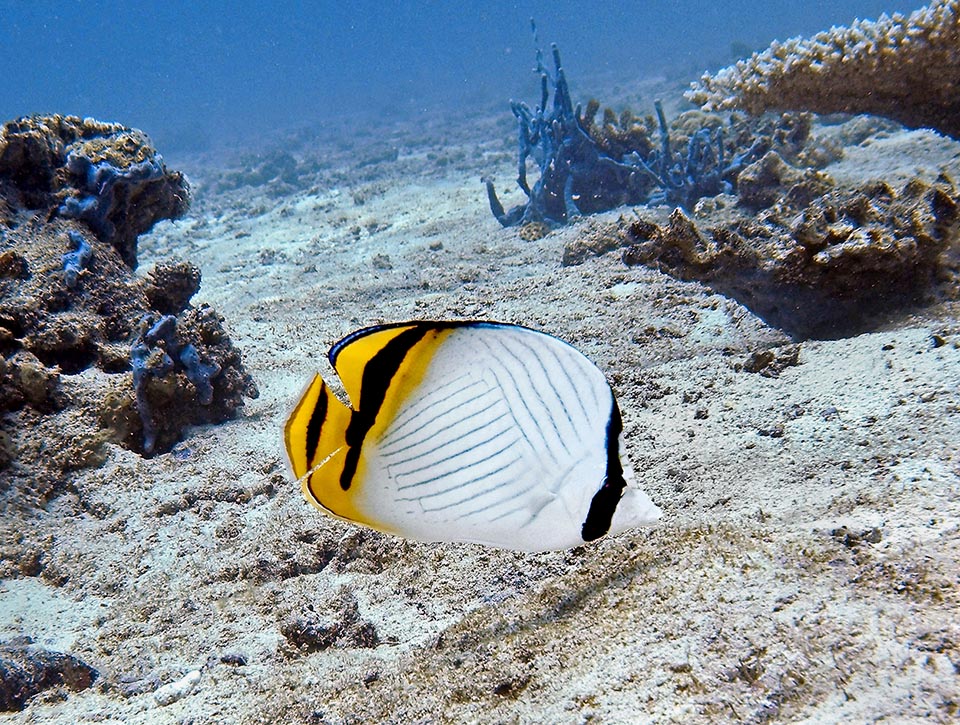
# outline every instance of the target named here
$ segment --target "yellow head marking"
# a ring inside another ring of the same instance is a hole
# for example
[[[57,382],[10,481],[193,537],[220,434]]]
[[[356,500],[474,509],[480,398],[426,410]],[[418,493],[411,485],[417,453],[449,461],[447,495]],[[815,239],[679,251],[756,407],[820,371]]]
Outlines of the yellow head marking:
[[[435,351],[448,333],[449,329],[414,325],[374,329],[346,340],[334,348],[332,355],[335,368],[353,406],[349,408],[332,395],[320,376],[315,376],[287,421],[284,435],[286,448],[294,473],[301,482],[305,497],[314,505],[338,517],[364,523],[375,528],[385,529],[381,523],[365,515],[362,504],[366,472],[363,452],[365,444],[373,444],[390,425],[403,401],[422,381]]]

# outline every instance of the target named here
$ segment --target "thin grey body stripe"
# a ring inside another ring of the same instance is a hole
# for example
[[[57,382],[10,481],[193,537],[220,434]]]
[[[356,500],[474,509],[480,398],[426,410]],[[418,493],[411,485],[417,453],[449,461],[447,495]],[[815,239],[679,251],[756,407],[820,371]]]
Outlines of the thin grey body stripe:
[[[520,504],[488,520],[490,523],[494,523],[516,513],[521,512],[525,509],[524,504]],[[519,496],[529,492],[532,488],[525,489],[516,495]],[[526,525],[530,522],[528,521],[520,525],[521,527]]]
[[[384,457],[394,456],[421,445],[426,442],[430,441],[432,437],[417,438],[414,442],[413,442],[399,448],[394,448],[393,445],[381,446],[381,452]],[[478,417],[495,407],[500,401],[495,399],[483,408],[461,418],[442,430],[450,430],[461,424]],[[482,424],[472,430],[476,430],[494,422],[507,415],[506,412],[499,416]],[[417,456],[422,456],[427,455],[437,449],[433,449],[417,454]],[[411,433],[398,440],[394,444],[410,437]],[[458,438],[456,438],[437,446],[440,447]]]
[[[503,453],[519,441],[519,439],[513,439],[509,443],[485,458],[471,462],[444,472],[425,480],[412,484],[398,485],[397,490],[404,490],[436,481],[475,467],[488,461],[492,458]],[[448,491],[466,485],[482,478],[491,473],[485,473],[473,479],[459,483]],[[432,493],[424,495],[424,498],[438,494]],[[517,457],[518,460],[523,457]]]
[[[580,392],[579,388],[570,375],[568,368],[574,361],[569,359],[565,362],[560,357],[556,350],[551,346],[547,346],[547,349],[556,362],[558,367],[563,373],[574,395],[583,416],[583,420],[589,425],[592,416],[588,413]],[[588,378],[587,381],[587,386],[593,398],[594,410],[596,407],[596,394]],[[578,365],[578,372],[584,372],[581,366]],[[575,362],[579,363],[579,359]]]
[[[420,496],[399,497],[395,500],[402,501],[421,501],[450,493],[476,482],[494,475],[503,471],[522,459],[522,456],[517,456],[499,467],[491,471],[486,471],[466,481],[460,482],[454,485],[441,490],[424,494]],[[432,480],[441,480],[450,474],[445,474]],[[513,479],[511,479],[497,486],[513,483]],[[476,495],[482,495],[484,492],[493,489],[483,489]],[[452,474],[461,470],[465,470],[474,464],[452,472]],[[470,500],[474,497],[470,497],[464,500]]]
[[[571,416],[563,397],[557,389],[553,382],[553,376],[549,374],[540,355],[529,346],[521,341],[519,341],[522,347],[532,353],[543,371],[544,376],[556,398],[557,402],[564,413],[572,431],[577,434],[578,428]],[[567,377],[568,382],[571,382],[571,393],[575,399],[579,399],[579,394],[577,388],[570,380],[564,367],[554,353],[554,358],[558,363],[560,368]],[[559,439],[564,440],[564,436],[559,432],[558,428],[554,422],[554,427],[557,431]],[[564,444],[565,449],[569,454],[569,448]],[[551,346],[546,346],[549,351]],[[585,410],[583,415],[586,417]],[[550,420],[553,421],[553,415]]]
[[[541,406],[548,414],[547,416],[554,431],[558,442],[565,452],[569,454],[564,438],[560,432],[552,415],[548,415],[551,411],[539,389],[536,384],[528,366],[519,358],[513,350],[505,346],[505,350],[522,368],[528,379],[537,399]],[[549,385],[549,378],[538,356],[534,357],[538,362],[543,373]],[[557,395],[555,389],[553,394]],[[559,455],[554,457],[559,459]]]
[[[460,387],[437,400],[433,399],[436,394],[470,376],[463,375],[426,395],[422,395],[415,400],[407,404],[403,413],[391,425],[391,430],[381,439],[385,441],[400,433],[408,425],[422,415],[430,411],[431,407],[442,404],[460,393],[482,384],[481,379]],[[425,406],[417,409],[421,405]]]
[[[465,498],[440,506],[428,508],[424,506],[424,511],[432,513],[456,507],[464,504],[486,495],[505,486],[513,484],[515,482],[511,479],[490,488],[484,489]],[[519,457],[486,475],[491,475],[501,472],[520,459]],[[432,497],[426,495],[423,499]]]
[[[408,438],[430,425],[440,418],[448,414],[460,406],[466,405],[484,396],[488,392],[485,390],[477,395],[438,413],[431,418],[421,424],[416,428],[398,437],[388,436],[381,440],[381,445],[394,445],[399,442]],[[483,410],[486,410],[497,402],[495,400],[492,404]],[[431,409],[428,406],[424,411]]]
[[[540,437],[543,447],[549,455],[552,461],[556,461],[558,457],[552,448],[539,422],[539,417],[535,415],[510,367],[502,364],[502,369],[509,378],[513,388],[513,393],[521,403],[523,407]],[[500,387],[506,392],[506,388],[500,379],[495,369],[491,368],[491,372]],[[497,354],[491,349],[489,343],[481,339],[482,344],[488,349],[494,359],[498,358]],[[528,427],[522,425],[515,418],[518,428],[526,434]],[[531,380],[530,388],[534,387]]]
[[[434,469],[442,464],[458,458],[482,446],[492,442],[511,431],[510,426],[499,431],[484,440],[479,442],[467,449],[460,450],[437,460],[431,461],[425,465],[412,469],[399,472],[395,475],[400,476],[408,477],[420,472]],[[418,459],[415,457],[396,464],[391,464],[391,468],[395,468],[403,463]],[[422,485],[423,484],[407,484],[398,488],[404,489]],[[489,457],[480,460],[487,460]]]
[[[509,416],[509,411],[505,411],[495,418],[485,421],[470,429],[427,450],[415,453],[413,457],[391,462],[391,466],[401,466],[411,460],[427,456],[445,447],[458,442],[479,431],[500,421]],[[383,457],[392,457],[423,445],[426,440],[418,440],[399,449],[380,452]],[[450,426],[447,430],[451,430],[461,423],[477,416],[472,415],[458,421]],[[472,447],[462,450],[467,451],[472,450]],[[483,410],[488,410],[492,405]]]
[[[397,500],[412,501],[424,499],[446,494],[461,488],[463,488],[489,477],[504,470],[515,463],[522,460],[522,455],[518,455],[510,461],[502,466],[491,471],[483,471],[466,480],[438,491],[433,491],[417,496],[412,496],[395,499]],[[454,473],[473,467],[474,463],[457,470],[445,473],[430,480],[430,482],[442,481]],[[482,463],[490,459],[486,459],[476,463]]]
[[[536,485],[532,485],[515,492],[511,492],[507,497],[499,499],[492,503],[485,505],[480,508],[474,509],[464,514],[463,517],[471,517],[489,511],[520,497],[534,489]],[[513,508],[512,511],[517,511],[522,510],[522,506]],[[489,520],[494,522],[500,517]]]
[[[515,426],[527,442],[536,453],[538,461],[543,467],[544,461],[541,451],[547,452],[550,462],[555,462],[556,458],[551,450],[542,430],[538,424],[536,419],[522,395],[516,387],[516,383],[511,379],[514,383],[513,396],[521,402],[528,415],[534,424],[533,428],[539,433],[541,445],[539,446],[530,438],[531,426],[523,425],[518,420],[512,406],[509,411]],[[507,395],[507,389],[501,381],[496,371],[491,369],[491,373],[501,390]],[[509,376],[510,371],[504,368]]]

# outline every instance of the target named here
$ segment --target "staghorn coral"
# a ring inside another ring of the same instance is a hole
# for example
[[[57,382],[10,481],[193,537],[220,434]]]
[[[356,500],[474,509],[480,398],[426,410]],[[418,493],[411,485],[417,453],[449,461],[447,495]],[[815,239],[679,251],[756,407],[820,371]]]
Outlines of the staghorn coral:
[[[960,139],[960,35],[960,0],[937,0],[907,16],[882,16],[876,21],[859,20],[848,27],[833,28],[807,39],[795,38],[782,43],[776,41],[767,49],[713,74],[705,74],[685,96],[706,110],[742,109],[754,115],[770,110],[801,110],[819,113],[868,113],[893,119],[910,128],[927,127]]]
[[[558,49],[552,45],[553,75],[543,65],[542,51],[537,51],[537,70],[541,79],[541,101],[535,109],[514,101],[510,106],[518,122],[518,185],[528,200],[506,211],[496,193],[492,179],[484,177],[490,209],[503,227],[519,226],[524,239],[538,239],[551,229],[585,215],[602,212],[622,205],[665,204],[692,209],[699,199],[734,192],[738,174],[749,164],[774,149],[792,164],[822,166],[838,157],[837,149],[823,149],[811,135],[812,114],[786,113],[775,119],[749,119],[733,116],[726,122],[721,117],[693,110],[681,114],[668,124],[660,101],[655,102],[656,122],[651,115],[642,120],[627,109],[618,114],[606,107],[597,122],[600,103],[592,99],[584,109],[574,107]],[[531,187],[527,178],[527,159],[535,161],[541,175]],[[552,106],[548,107],[551,84],[554,92]],[[654,123],[658,126],[656,140],[651,136]]]
[[[517,184],[528,198],[527,202],[506,211],[496,195],[492,179],[483,177],[492,213],[503,226],[522,226],[539,222],[551,227],[565,224],[584,214],[594,213],[629,203],[637,203],[645,197],[650,185],[646,173],[637,167],[605,155],[584,128],[578,109],[573,105],[557,46],[553,44],[552,53],[555,70],[553,77],[543,64],[541,51],[537,50],[537,70],[541,79],[541,102],[533,111],[525,103],[513,102],[510,107],[518,122],[518,169]],[[528,183],[526,165],[528,158],[535,160],[541,175],[532,186]],[[549,89],[552,80],[554,95],[552,108],[548,108]]]

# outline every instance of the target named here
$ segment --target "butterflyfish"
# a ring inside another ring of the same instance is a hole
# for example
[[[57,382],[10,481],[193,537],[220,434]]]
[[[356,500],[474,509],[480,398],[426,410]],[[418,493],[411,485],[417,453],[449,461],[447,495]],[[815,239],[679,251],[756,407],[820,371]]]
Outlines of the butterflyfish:
[[[362,328],[334,344],[328,355],[351,405],[347,407],[316,373],[284,425],[284,443],[290,463],[308,501],[332,516],[406,538],[427,542],[469,542],[528,552],[570,548],[659,519],[661,511],[634,482],[632,471],[623,458],[622,414],[604,374],[574,347],[548,334],[512,324],[484,321],[413,321]]]

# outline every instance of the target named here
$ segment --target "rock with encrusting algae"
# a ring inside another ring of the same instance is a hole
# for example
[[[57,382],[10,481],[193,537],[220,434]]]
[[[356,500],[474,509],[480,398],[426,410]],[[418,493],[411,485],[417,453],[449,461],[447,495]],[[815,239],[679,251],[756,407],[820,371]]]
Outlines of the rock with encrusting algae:
[[[146,454],[167,451],[190,425],[221,422],[237,415],[245,397],[256,397],[257,391],[217,313],[206,305],[195,309],[190,303],[200,284],[200,269],[186,261],[159,263],[147,277],[135,276],[137,237],[159,220],[183,214],[190,196],[186,180],[179,172],[168,170],[143,133],[123,126],[66,116],[35,116],[14,120],[0,127],[0,441],[0,470],[17,480],[2,489],[20,506],[42,504],[66,484],[65,472],[101,463],[106,456],[97,449],[109,441]],[[146,346],[145,357],[135,364],[133,348],[142,333],[141,322],[171,316],[173,333]],[[149,380],[135,387],[134,369],[150,371]],[[170,366],[153,365],[172,355],[176,358]]]
[[[105,123],[73,116],[52,115],[23,117],[7,123],[0,130],[0,179],[5,179],[7,196],[16,188],[21,205],[31,208],[54,206],[61,217],[81,220],[100,240],[116,248],[124,262],[133,269],[137,266],[136,238],[162,219],[182,217],[190,204],[189,184],[181,173],[167,169],[160,154],[153,148],[143,132],[115,123]]]
[[[796,38],[774,43],[767,49],[718,72],[704,75],[685,96],[705,110],[743,109],[755,115],[770,110],[799,110],[820,113],[867,113],[891,118],[911,128],[928,127],[960,140],[960,26],[960,0],[937,0],[905,17],[899,14],[883,15],[876,21],[858,20],[849,27],[834,28],[807,39]]]
[[[677,208],[664,224],[642,219],[621,223],[620,233],[627,243],[623,256],[625,263],[653,265],[680,278],[699,280],[734,298],[771,323],[798,338],[839,336],[866,329],[894,309],[922,302],[931,289],[954,271],[949,263],[949,252],[960,247],[960,192],[949,178],[942,176],[932,184],[915,177],[898,190],[883,182],[870,182],[856,189],[834,189],[803,204],[804,193],[788,194],[758,214],[737,213],[732,220],[712,227],[701,226]]]
[[[55,687],[65,687],[70,691],[80,691],[90,687],[99,675],[95,669],[73,655],[51,651],[33,644],[27,639],[0,644],[0,711],[18,711],[23,709],[29,699],[42,691]]]

